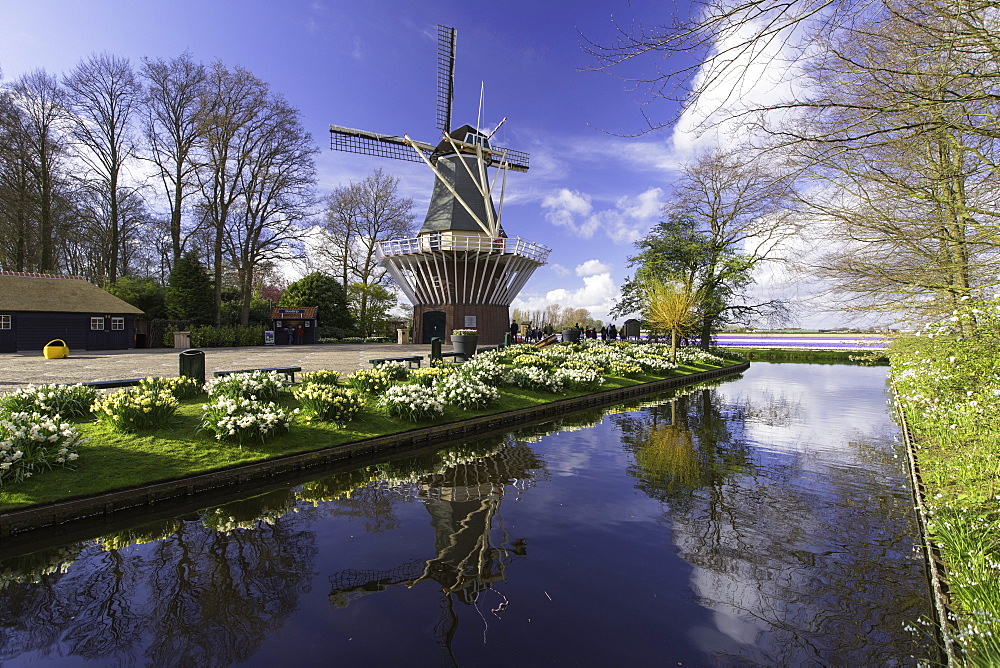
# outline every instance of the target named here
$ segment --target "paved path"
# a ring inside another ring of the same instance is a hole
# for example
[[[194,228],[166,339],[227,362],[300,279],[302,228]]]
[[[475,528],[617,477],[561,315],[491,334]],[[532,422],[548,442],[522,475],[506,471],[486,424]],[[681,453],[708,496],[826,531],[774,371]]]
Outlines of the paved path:
[[[179,366],[179,350],[169,348],[116,351],[72,351],[67,359],[46,360],[41,353],[16,353],[0,354],[0,394],[29,384],[66,383],[137,378],[149,376],[177,376]],[[426,366],[430,351],[430,344],[407,345],[387,344],[319,344],[270,347],[255,347],[204,349],[206,360],[206,376],[210,378],[213,371],[289,366],[300,366],[304,371],[333,370],[346,374],[362,368],[369,368],[368,359],[409,355],[422,355]],[[451,348],[444,346],[445,353]]]

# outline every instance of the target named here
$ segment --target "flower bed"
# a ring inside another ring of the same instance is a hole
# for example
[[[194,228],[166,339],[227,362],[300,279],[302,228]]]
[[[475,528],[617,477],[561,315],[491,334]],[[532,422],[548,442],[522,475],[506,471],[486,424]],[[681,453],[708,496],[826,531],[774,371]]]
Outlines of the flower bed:
[[[254,371],[245,373],[237,373],[209,380],[204,386],[210,398],[224,397],[237,398],[246,398],[259,401],[273,401],[277,400],[282,390],[290,384],[284,375],[274,372]]]
[[[62,421],[59,415],[51,416],[36,412],[16,412],[0,420],[0,489],[7,481],[18,482],[44,470],[50,470],[55,466],[65,466],[78,458],[78,447],[86,442],[74,425]]]
[[[26,412],[37,412],[44,415],[52,416],[59,415],[65,418],[81,418],[90,414],[92,405],[98,393],[94,388],[80,384],[70,385],[44,384],[39,386],[30,385],[25,388],[19,388],[3,396],[0,402],[0,413],[12,414]]]
[[[343,425],[352,420],[364,407],[364,401],[352,390],[325,384],[315,384],[307,383],[293,389],[293,395],[298,401],[304,413],[312,418],[335,423]]]
[[[100,420],[110,425],[115,431],[128,433],[152,429],[165,426],[174,415],[179,404],[175,396],[168,390],[162,387],[150,389],[140,386],[123,389],[99,398],[94,405],[94,411]]]
[[[435,389],[416,385],[396,385],[388,388],[380,400],[380,405],[389,415],[415,421],[441,416],[444,412],[445,405],[440,399]]]
[[[249,399],[220,396],[202,407],[202,427],[206,430],[212,432],[218,440],[236,441],[241,447],[246,441],[259,440],[263,443],[266,438],[287,431],[291,425],[293,413],[285,410],[273,402],[266,403]]]

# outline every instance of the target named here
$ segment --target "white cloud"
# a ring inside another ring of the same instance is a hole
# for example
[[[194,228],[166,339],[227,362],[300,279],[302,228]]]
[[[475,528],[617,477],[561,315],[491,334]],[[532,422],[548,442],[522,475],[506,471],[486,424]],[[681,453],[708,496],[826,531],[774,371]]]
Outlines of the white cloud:
[[[558,263],[555,263],[547,266],[552,271],[558,276],[563,277],[568,275],[571,273],[570,270]]]
[[[620,291],[615,285],[610,273],[606,272],[583,277],[583,285],[575,289],[562,288],[549,291],[543,296],[535,296],[523,295],[514,300],[512,307],[528,311],[540,311],[552,304],[558,304],[563,307],[569,307],[574,309],[583,308],[588,310],[592,316],[605,322],[610,322],[609,312],[620,295]]]
[[[592,238],[595,229],[593,225],[587,224],[587,216],[593,211],[590,196],[576,191],[572,191],[566,188],[561,188],[555,194],[551,194],[545,197],[542,202],[542,208],[547,210],[545,218],[554,225],[571,229],[585,238]],[[584,223],[577,223],[577,218],[584,218]]]
[[[610,274],[611,270],[611,267],[596,259],[591,259],[579,265],[575,268],[576,276],[585,277],[603,273]]]
[[[619,197],[612,208],[595,211],[590,195],[563,188],[545,197],[541,205],[547,209],[546,219],[554,225],[567,228],[584,239],[591,239],[599,230],[616,244],[626,244],[635,242],[649,229],[661,210],[663,190],[657,187],[651,187],[639,195]]]

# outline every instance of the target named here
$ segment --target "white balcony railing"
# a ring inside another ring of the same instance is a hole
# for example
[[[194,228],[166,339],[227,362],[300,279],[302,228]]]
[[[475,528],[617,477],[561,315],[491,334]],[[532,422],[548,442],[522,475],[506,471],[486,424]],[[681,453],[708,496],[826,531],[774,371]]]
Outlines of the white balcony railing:
[[[491,238],[479,235],[465,235],[433,233],[411,238],[384,241],[379,243],[380,257],[385,257],[451,251],[458,251],[497,254],[509,254],[521,256],[543,265],[552,249],[518,238],[507,238],[503,237]]]

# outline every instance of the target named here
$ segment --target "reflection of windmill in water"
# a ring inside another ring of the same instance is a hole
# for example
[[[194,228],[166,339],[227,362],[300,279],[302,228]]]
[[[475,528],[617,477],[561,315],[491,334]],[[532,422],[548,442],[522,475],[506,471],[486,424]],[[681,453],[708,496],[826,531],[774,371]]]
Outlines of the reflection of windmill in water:
[[[526,539],[509,540],[499,510],[507,485],[523,490],[533,482],[532,476],[544,465],[526,445],[514,444],[502,448],[495,454],[451,466],[442,472],[423,475],[415,482],[393,487],[406,498],[419,500],[428,510],[434,532],[434,557],[429,559],[416,558],[386,570],[344,570],[331,576],[330,603],[339,609],[363,596],[383,591],[394,584],[410,588],[426,581],[436,582],[440,588],[438,617],[434,627],[435,639],[449,664],[455,664],[450,645],[459,623],[454,601],[475,607],[484,591],[493,590],[494,596],[490,604],[495,615],[507,607],[507,600],[493,585],[506,581],[507,566],[517,557],[526,556]],[[494,540],[494,529],[500,531],[501,541]]]
[[[435,172],[435,182],[427,215],[416,238],[391,240],[378,244],[381,262],[414,306],[414,341],[429,343],[432,337],[443,337],[454,328],[476,327],[483,342],[499,343],[508,329],[510,304],[538,266],[545,264],[550,249],[518,238],[510,240],[500,224],[507,172],[528,170],[528,154],[492,145],[490,141],[496,129],[488,134],[468,125],[451,129],[456,37],[455,29],[438,25],[437,124],[445,136],[436,146],[411,139],[330,125],[331,149],[425,163]],[[499,209],[494,206],[493,195],[499,177]],[[498,170],[490,181],[486,168],[492,167]]]

